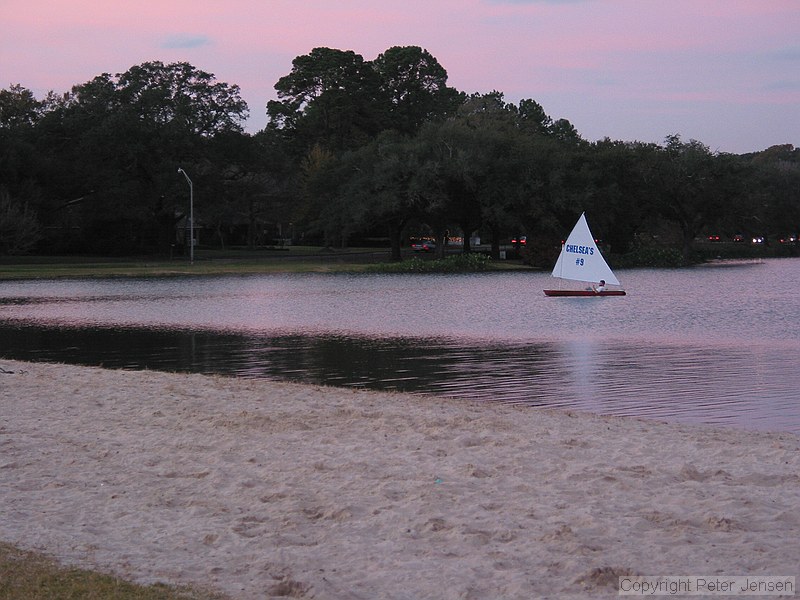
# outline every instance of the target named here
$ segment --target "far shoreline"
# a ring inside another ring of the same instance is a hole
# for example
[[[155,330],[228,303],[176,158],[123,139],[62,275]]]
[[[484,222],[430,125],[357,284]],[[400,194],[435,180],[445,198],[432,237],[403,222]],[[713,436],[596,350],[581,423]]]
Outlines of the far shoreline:
[[[155,257],[36,256],[0,257],[0,282],[45,279],[74,278],[119,278],[290,274],[315,273],[354,273],[365,272],[385,264],[389,273],[397,263],[390,261],[388,248],[350,248],[341,250],[310,247],[293,247],[285,253],[267,249],[250,251],[208,252],[197,257],[193,264],[187,259],[167,259]],[[490,271],[521,271],[540,272],[537,268],[524,264],[518,259],[492,261]],[[403,261],[415,258],[428,261],[433,260],[433,256],[406,252]]]
[[[113,278],[207,276],[266,274],[365,272],[385,264],[387,272],[396,272],[396,262],[391,261],[388,247],[338,249],[307,246],[288,246],[284,247],[265,247],[252,250],[241,248],[227,250],[207,249],[198,252],[192,264],[187,257],[168,258],[155,256],[123,256],[119,257],[78,255],[42,255],[0,256],[0,282],[43,279],[76,278]],[[648,253],[632,262],[628,256],[612,256],[612,267],[618,271],[634,268],[669,269],[734,264],[752,264],[769,259],[792,258],[797,256],[781,254],[777,248],[769,252],[764,248],[735,248],[736,252],[716,252],[719,246],[707,245],[698,256],[698,260],[687,265],[679,264],[670,252]],[[519,258],[491,260],[490,267],[474,272],[549,272],[550,267],[531,266]],[[403,262],[415,258],[427,261],[435,259],[432,254],[414,252],[403,248]],[[474,252],[486,254],[486,247]],[[455,252],[448,256],[460,256]]]

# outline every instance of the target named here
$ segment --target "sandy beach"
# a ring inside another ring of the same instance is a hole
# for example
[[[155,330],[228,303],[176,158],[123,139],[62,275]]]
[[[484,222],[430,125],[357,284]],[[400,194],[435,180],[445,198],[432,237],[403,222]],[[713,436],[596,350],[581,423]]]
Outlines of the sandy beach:
[[[616,597],[619,575],[800,575],[800,437],[790,434],[764,434],[432,398],[252,380],[0,361],[0,452],[0,540],[47,553],[68,564],[108,571],[134,581],[191,584],[214,588],[240,600],[280,597],[327,599],[502,599]]]

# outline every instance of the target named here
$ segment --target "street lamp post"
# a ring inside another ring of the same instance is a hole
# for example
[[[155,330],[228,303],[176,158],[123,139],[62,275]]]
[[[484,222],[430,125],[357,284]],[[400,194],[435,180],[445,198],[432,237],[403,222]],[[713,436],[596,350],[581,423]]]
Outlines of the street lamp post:
[[[190,264],[193,264],[194,256],[194,245],[193,222],[193,185],[191,180],[182,168],[178,168],[178,173],[183,174],[183,175],[188,183],[190,191],[190,208],[189,215],[190,237],[189,243],[190,249]]]

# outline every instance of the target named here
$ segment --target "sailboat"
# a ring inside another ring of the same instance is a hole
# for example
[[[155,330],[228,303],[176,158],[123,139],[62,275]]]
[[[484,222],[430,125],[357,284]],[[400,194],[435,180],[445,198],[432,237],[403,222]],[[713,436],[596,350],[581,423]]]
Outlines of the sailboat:
[[[623,296],[627,294],[601,254],[589,229],[584,213],[580,217],[562,247],[561,252],[551,275],[564,281],[586,282],[594,285],[581,289],[544,289],[545,296]],[[605,283],[601,290],[597,290],[595,286],[601,282]],[[610,290],[608,286],[616,286]]]

